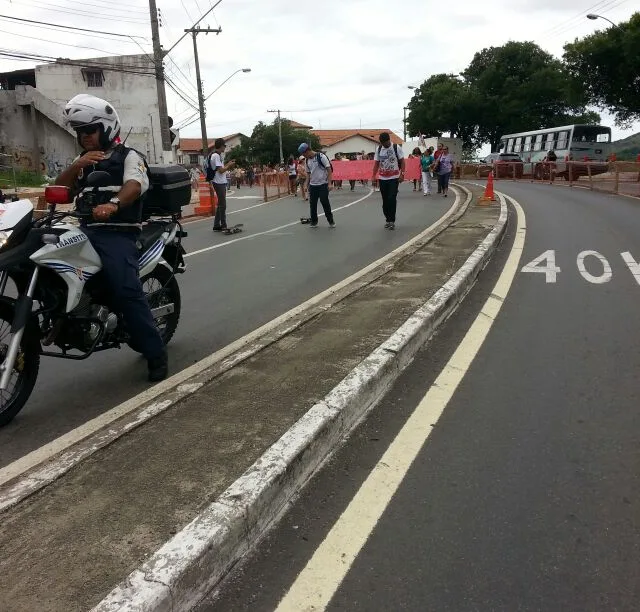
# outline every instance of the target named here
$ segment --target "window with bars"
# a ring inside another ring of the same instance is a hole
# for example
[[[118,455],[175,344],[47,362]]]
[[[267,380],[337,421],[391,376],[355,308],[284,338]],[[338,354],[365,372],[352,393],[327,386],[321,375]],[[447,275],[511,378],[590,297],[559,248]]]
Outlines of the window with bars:
[[[102,70],[89,70],[84,74],[86,74],[87,86],[96,88],[98,87],[102,87],[104,83],[104,74]]]

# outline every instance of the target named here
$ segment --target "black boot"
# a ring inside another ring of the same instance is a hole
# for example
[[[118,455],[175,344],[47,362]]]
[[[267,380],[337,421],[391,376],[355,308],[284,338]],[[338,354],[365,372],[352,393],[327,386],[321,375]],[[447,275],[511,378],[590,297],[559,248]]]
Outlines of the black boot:
[[[168,357],[166,352],[161,356],[154,359],[148,359],[148,380],[151,382],[159,382],[167,378],[168,374]]]

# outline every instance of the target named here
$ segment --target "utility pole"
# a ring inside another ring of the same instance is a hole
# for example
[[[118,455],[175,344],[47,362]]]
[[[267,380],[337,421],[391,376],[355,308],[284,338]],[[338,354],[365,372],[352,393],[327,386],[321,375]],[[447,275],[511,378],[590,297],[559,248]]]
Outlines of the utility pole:
[[[193,27],[195,28],[185,29],[185,33],[192,33],[193,38],[194,54],[197,84],[200,120],[201,125],[202,151],[203,157],[206,158],[208,154],[208,141],[206,127],[204,100],[201,77],[200,76],[199,60],[197,46],[197,33],[214,33],[218,34],[221,32],[221,28],[215,29]]]
[[[403,134],[403,138],[404,142],[406,142],[407,134],[407,122],[406,111],[410,108],[405,106],[403,109],[404,113],[403,124],[403,130],[404,130]]]
[[[156,4],[156,0],[149,0],[149,4],[153,47],[155,72],[159,113],[162,148],[163,152],[171,152],[171,139],[169,130],[169,126],[167,104],[164,80],[164,73],[163,60],[164,54],[160,43],[160,39],[158,21],[158,14]]]
[[[277,113],[278,131],[279,140],[279,144],[280,164],[284,164],[283,150],[282,139],[281,120],[280,109],[275,110],[268,110],[267,112],[273,113]]]

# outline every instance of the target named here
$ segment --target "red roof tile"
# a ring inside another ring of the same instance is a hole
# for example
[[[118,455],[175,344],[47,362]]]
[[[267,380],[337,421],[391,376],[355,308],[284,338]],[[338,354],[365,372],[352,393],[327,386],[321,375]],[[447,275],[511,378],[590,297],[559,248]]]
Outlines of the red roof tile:
[[[359,135],[364,138],[377,142],[381,132],[389,132],[393,144],[402,144],[403,140],[392,131],[387,129],[350,129],[348,130],[312,130],[312,133],[319,137],[322,146],[327,147],[331,146],[348,138]]]

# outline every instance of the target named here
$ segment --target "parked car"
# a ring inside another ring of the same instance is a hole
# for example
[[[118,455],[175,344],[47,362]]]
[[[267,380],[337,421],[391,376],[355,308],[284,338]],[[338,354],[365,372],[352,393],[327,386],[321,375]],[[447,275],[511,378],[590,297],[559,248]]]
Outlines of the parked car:
[[[485,158],[485,163],[493,166],[494,172],[496,178],[509,178],[514,176],[514,168],[515,170],[515,178],[522,178],[524,162],[518,154],[512,153],[492,153]]]

